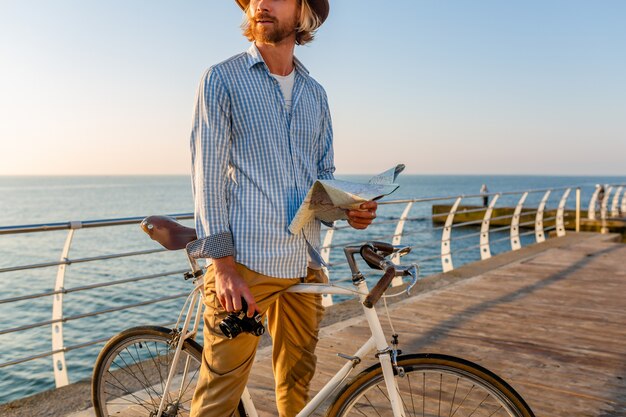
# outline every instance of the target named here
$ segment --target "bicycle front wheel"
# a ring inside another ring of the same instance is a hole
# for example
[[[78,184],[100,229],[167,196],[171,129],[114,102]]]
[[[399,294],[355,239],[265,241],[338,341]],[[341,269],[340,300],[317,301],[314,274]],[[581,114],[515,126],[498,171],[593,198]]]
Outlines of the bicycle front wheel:
[[[435,354],[417,354],[398,357],[398,366],[402,371],[395,370],[395,378],[405,416],[453,416],[457,417],[476,416],[493,416],[535,417],[533,413],[522,397],[509,385],[499,377],[485,368],[468,361],[450,356]],[[326,417],[349,416],[393,416],[380,364],[376,364],[362,372],[349,384],[340,391],[327,412]]]
[[[192,340],[185,340],[178,362],[176,374],[171,383],[168,392],[164,392],[176,348],[176,339],[170,329],[153,326],[142,326],[126,330],[115,336],[105,345],[96,362],[92,380],[92,399],[97,417],[122,416],[142,416],[151,417],[156,416],[162,397],[166,398],[162,416],[167,417],[189,416],[191,401],[199,374],[202,354],[202,347]]]

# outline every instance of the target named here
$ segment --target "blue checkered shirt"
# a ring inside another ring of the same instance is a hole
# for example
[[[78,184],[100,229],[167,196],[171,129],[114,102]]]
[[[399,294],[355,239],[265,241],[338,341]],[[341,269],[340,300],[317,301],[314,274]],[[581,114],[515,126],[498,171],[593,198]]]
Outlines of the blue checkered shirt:
[[[296,59],[291,113],[286,110],[284,98],[277,80],[273,77],[254,43],[248,50],[208,69],[202,78],[198,91],[191,136],[192,182],[195,206],[195,223],[199,240],[188,247],[195,257],[218,258],[234,254],[236,261],[261,274],[282,278],[304,277],[306,273],[309,246],[318,249],[320,240],[320,222],[314,219],[298,234],[289,233],[288,226],[315,179],[332,179],[334,170],[331,119],[325,91],[308,73],[305,67]]]

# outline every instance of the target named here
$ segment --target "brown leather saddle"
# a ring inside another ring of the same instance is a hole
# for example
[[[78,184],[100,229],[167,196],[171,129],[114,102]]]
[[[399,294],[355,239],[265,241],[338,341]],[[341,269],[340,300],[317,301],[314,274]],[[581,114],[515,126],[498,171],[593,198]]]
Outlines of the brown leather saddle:
[[[159,243],[168,250],[177,250],[186,248],[187,244],[197,239],[196,232],[194,228],[187,227],[177,222],[174,218],[166,216],[148,216],[141,222],[140,226],[151,238]]]

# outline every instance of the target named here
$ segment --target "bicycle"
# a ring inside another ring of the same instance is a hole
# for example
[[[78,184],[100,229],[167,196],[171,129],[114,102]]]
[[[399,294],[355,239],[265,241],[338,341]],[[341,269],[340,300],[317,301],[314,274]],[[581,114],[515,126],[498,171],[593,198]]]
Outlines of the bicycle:
[[[348,246],[344,250],[350,268],[355,289],[328,284],[297,284],[286,291],[304,293],[358,295],[371,332],[370,338],[352,355],[337,354],[347,362],[307,404],[297,417],[310,416],[334,394],[325,416],[392,416],[396,417],[421,416],[500,416],[533,417],[533,412],[521,396],[499,376],[477,364],[457,357],[432,353],[402,354],[398,349],[398,336],[393,334],[390,347],[374,307],[395,276],[410,276],[411,280],[406,289],[407,293],[418,280],[418,265],[402,266],[393,263],[386,258],[395,254],[400,256],[409,252],[411,248],[395,246],[380,242],[370,242],[364,245]],[[92,380],[92,399],[97,416],[139,415],[154,417],[189,416],[189,407],[202,360],[202,347],[194,340],[202,314],[203,272],[196,260],[188,255],[191,271],[185,274],[185,279],[193,279],[194,287],[184,304],[175,327],[171,329],[153,326],[141,326],[125,330],[115,336],[105,345],[96,362]],[[196,238],[195,231],[163,216],[151,216],[142,221],[142,228],[167,249],[181,249]],[[371,292],[356,262],[357,253],[372,268],[385,271]],[[257,413],[247,387],[236,410],[240,416],[257,417]],[[378,361],[347,382],[348,376],[363,359],[374,351]]]

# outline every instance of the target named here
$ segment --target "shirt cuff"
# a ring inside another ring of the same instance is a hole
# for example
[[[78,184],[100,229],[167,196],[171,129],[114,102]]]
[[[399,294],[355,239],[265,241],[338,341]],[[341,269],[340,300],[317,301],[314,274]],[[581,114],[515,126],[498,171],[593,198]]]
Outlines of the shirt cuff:
[[[235,252],[232,233],[228,232],[223,232],[202,238],[191,242],[187,245],[186,249],[190,257],[195,258],[222,258],[228,256],[234,256]]]

